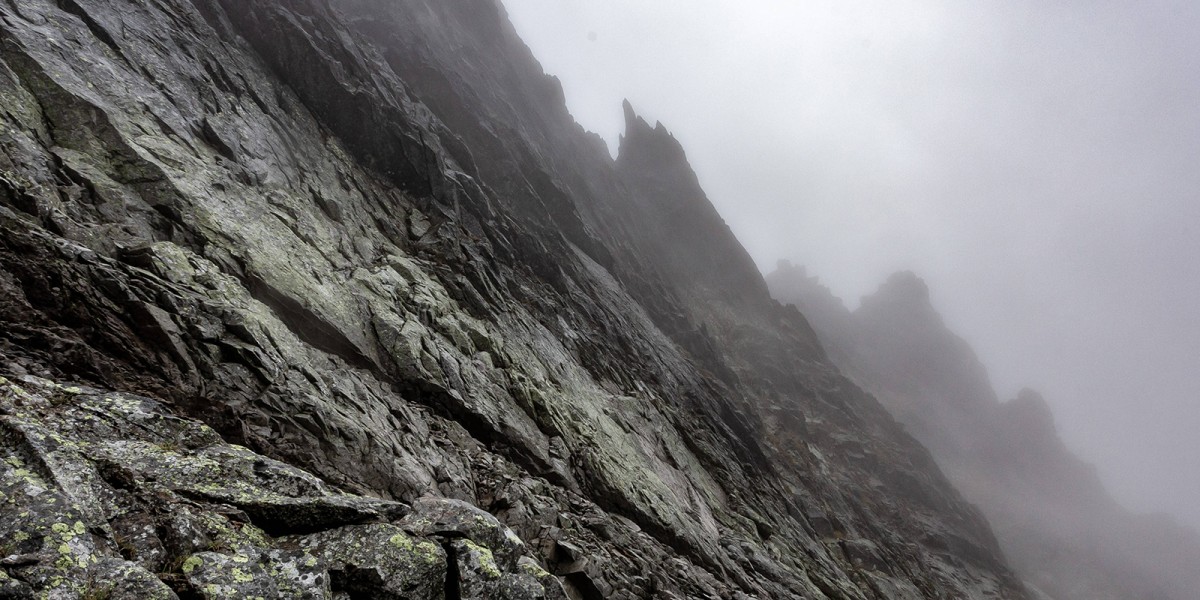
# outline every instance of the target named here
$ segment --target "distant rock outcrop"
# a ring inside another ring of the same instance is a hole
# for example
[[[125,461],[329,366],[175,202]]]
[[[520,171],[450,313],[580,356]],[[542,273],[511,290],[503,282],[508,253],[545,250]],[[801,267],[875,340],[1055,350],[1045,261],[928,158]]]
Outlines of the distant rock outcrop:
[[[809,317],[840,369],[882,401],[931,451],[953,482],[986,513],[1015,569],[1041,593],[1056,600],[1190,600],[1200,588],[1200,535],[1160,518],[1130,514],[1111,499],[1092,467],[1071,453],[1059,437],[1050,408],[1038,392],[1023,389],[1014,400],[999,402],[984,368],[967,342],[948,329],[930,301],[928,286],[912,272],[894,273],[876,292],[862,299],[860,307],[852,312],[803,268],[783,262],[766,278],[777,300],[794,304]]]

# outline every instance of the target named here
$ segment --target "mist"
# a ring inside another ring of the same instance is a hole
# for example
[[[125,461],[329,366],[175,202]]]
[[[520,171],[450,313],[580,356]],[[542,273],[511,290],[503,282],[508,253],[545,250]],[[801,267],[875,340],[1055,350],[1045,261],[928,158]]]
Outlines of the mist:
[[[628,98],[649,120],[660,119],[682,143],[712,201],[763,270],[786,258],[808,267],[852,307],[896,270],[911,269],[924,277],[946,322],[976,348],[1002,399],[1030,386],[1045,394],[1068,445],[1093,464],[1116,497],[1135,511],[1164,511],[1200,529],[1200,402],[1200,231],[1200,75],[1199,5],[1189,2],[784,2],[731,3],[708,0],[503,0],[517,28],[547,71],[561,78],[570,111],[583,126],[602,135],[613,150],[623,126],[621,99]]]

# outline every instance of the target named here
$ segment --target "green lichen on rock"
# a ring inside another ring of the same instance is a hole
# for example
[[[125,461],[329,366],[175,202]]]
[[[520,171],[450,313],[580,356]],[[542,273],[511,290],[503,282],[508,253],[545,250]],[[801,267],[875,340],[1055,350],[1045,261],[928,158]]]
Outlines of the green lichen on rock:
[[[343,573],[352,588],[373,591],[383,597],[437,598],[443,592],[447,565],[445,553],[440,546],[427,541],[413,541],[399,526],[382,524],[352,525],[291,539],[291,543],[317,559],[318,566],[326,571]]]
[[[415,541],[410,537],[403,533],[398,533],[389,538],[389,543],[405,552],[419,557],[429,563],[439,563],[443,558],[443,553],[437,544],[429,541]]]
[[[201,590],[205,600],[225,600],[244,599],[256,597],[271,598],[281,597],[278,583],[264,568],[258,561],[250,562],[245,556],[220,554],[211,552],[204,552],[191,556],[185,564],[184,575],[188,583],[195,589]]]
[[[462,543],[467,553],[471,555],[472,561],[478,566],[478,571],[490,578],[500,578],[502,574],[496,563],[492,551],[479,545],[469,540],[463,540]]]
[[[101,560],[89,570],[88,577],[79,596],[81,600],[177,600],[177,595],[153,573],[136,564],[120,559],[109,558]]]
[[[458,500],[434,497],[424,497],[413,503],[411,512],[399,523],[407,530],[422,536],[443,535],[466,538],[480,547],[488,550],[489,557],[493,554],[506,570],[514,568],[519,557],[526,552],[525,544],[520,538],[494,516],[468,503]]]
[[[462,502],[427,499],[420,504],[425,517],[409,519],[431,539],[386,522],[409,512],[401,504],[335,492],[313,475],[221,441],[209,428],[171,415],[150,399],[81,388],[64,400],[49,401],[63,386],[28,377],[19,386],[5,379],[0,385],[0,539],[6,540],[2,553],[39,556],[35,561],[1,570],[0,589],[18,589],[53,598],[171,598],[174,592],[149,569],[164,573],[165,581],[207,599],[260,598],[330,598],[336,586],[377,597],[442,598],[448,564],[439,534],[459,529],[515,557],[524,543],[490,515]],[[497,579],[505,576],[489,548],[470,542],[481,576]],[[153,507],[138,498],[155,498]],[[67,448],[87,446],[86,453]],[[94,515],[90,526],[84,512]]]
[[[492,552],[467,538],[450,542],[449,547],[455,554],[458,571],[457,575],[461,597],[465,600],[506,599],[548,598],[553,596],[554,588],[559,588],[557,580],[543,582],[533,575],[520,568],[510,572],[503,571],[498,565]]]
[[[526,557],[522,557],[518,564],[519,569],[523,572],[531,575],[540,580],[543,579],[553,577],[553,576],[534,560]]]

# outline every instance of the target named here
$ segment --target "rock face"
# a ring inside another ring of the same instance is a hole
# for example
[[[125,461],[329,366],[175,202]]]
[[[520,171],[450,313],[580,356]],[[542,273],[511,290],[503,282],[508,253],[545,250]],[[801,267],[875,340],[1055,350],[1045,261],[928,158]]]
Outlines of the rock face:
[[[701,191],[677,141],[632,113],[619,160],[569,118],[557,82],[543,74],[494,0],[21,0],[0,3],[0,366],[4,374],[2,539],[23,539],[0,554],[0,590],[17,597],[108,597],[657,598],[1026,598],[980,514],[947,483],[930,456],[877,402],[835,371],[804,316],[771,300],[762,279]]]
[[[375,598],[444,598],[450,580],[461,586],[526,590],[517,597],[542,598],[563,593],[555,578],[537,578],[518,567],[527,550],[513,532],[473,505],[435,498],[419,499],[414,506],[334,492],[315,476],[223,441],[211,427],[169,414],[162,405],[147,398],[60,385],[26,375],[22,382],[0,380],[0,421],[5,458],[0,471],[0,496],[5,508],[0,526],[6,540],[4,563],[15,597],[32,596],[35,590],[51,597],[120,598],[327,598],[339,593]],[[458,545],[466,545],[488,561],[482,570],[447,556]],[[449,521],[470,526],[439,528],[424,525]]]
[[[1000,403],[985,370],[969,345],[948,329],[931,303],[926,284],[912,273],[896,273],[852,313],[803,268],[783,262],[767,279],[776,298],[797,305],[810,317],[834,360],[851,378],[876,395],[932,452],[954,483],[985,511],[1016,570],[1042,594],[1055,600],[1142,599],[1183,600],[1193,598],[1200,584],[1195,566],[1200,564],[1200,536],[1163,518],[1133,515],[1113,501],[1091,467],[1070,452],[1059,438],[1050,409],[1038,393],[1025,389],[1015,399]]]

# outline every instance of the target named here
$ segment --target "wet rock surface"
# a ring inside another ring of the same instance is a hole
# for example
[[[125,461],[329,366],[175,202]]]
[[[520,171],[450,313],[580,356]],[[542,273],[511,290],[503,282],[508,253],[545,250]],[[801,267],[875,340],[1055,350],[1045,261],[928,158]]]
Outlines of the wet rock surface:
[[[36,463],[37,494],[13,473],[14,495],[35,519],[2,506],[4,526],[37,538],[0,562],[0,589],[80,597],[91,575],[120,572],[145,595],[192,597],[835,598],[1024,598],[983,519],[945,480],[928,454],[871,397],[837,374],[802,315],[776,304],[701,191],[680,147],[663,127],[651,128],[632,114],[621,162],[571,120],[556,82],[543,74],[494,1],[20,0],[0,4],[0,366],[6,377],[6,454]],[[662,247],[704,235],[733,257],[716,264]],[[85,452],[37,439],[48,431],[89,449]],[[667,204],[680,218],[650,214]]]

